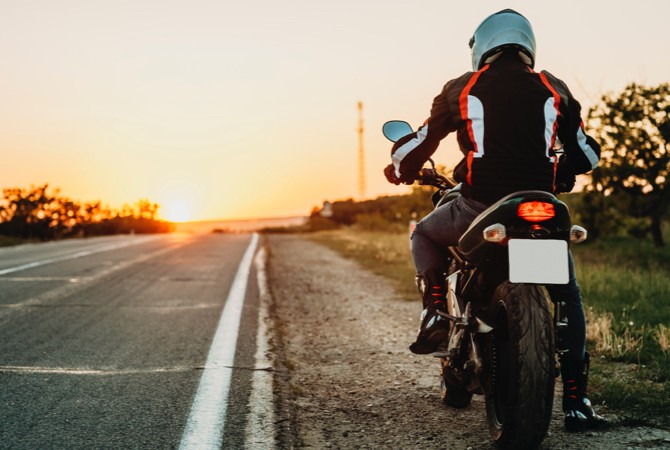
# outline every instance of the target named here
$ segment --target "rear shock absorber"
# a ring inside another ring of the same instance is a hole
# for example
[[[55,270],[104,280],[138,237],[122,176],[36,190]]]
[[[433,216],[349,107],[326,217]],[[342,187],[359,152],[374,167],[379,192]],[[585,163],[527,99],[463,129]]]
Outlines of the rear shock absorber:
[[[568,324],[568,319],[565,314],[566,302],[555,302],[554,319],[555,332],[556,354],[560,357],[569,351],[567,347],[567,343],[565,337],[565,333],[567,332]],[[560,374],[560,363],[556,360],[555,376],[558,377]]]

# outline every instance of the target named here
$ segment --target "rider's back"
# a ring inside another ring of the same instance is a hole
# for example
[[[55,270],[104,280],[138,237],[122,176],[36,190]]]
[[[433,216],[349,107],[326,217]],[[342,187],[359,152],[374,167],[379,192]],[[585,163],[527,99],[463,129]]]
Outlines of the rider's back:
[[[469,72],[449,82],[433,104],[432,118],[439,118],[443,112],[452,119],[443,125],[456,128],[459,145],[465,157],[455,171],[454,177],[466,185],[465,195],[482,202],[490,204],[510,193],[521,190],[536,190],[553,191],[555,159],[548,153],[552,146],[559,115],[560,96],[546,74],[535,72],[520,62],[516,55],[505,52],[495,61],[485,66],[479,72]]]

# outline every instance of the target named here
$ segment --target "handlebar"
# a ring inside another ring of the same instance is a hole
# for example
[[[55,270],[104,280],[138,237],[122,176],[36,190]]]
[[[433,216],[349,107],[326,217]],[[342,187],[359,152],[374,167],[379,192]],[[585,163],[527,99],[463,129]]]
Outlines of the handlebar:
[[[436,169],[432,168],[422,168],[419,172],[418,176],[416,179],[420,185],[428,185],[436,187],[441,190],[451,189],[457,185],[445,176],[439,173]]]

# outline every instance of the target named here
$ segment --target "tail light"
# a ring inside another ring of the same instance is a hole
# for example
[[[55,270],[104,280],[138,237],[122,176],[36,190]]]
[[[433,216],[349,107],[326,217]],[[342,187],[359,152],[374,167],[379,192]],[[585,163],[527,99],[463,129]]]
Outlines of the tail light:
[[[521,218],[529,222],[541,222],[553,218],[555,214],[554,204],[536,201],[532,201],[519,204],[517,215]]]

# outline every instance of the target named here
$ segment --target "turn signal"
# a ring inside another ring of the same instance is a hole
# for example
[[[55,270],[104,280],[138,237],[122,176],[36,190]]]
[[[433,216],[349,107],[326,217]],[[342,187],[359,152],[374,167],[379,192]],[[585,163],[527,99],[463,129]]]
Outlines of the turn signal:
[[[499,223],[497,223],[487,227],[483,232],[484,237],[485,241],[497,243],[503,242],[506,238],[506,230],[505,226]]]
[[[570,230],[570,241],[573,243],[580,243],[587,239],[587,234],[588,234],[586,229],[578,225],[573,225]]]
[[[529,222],[541,222],[553,218],[555,215],[554,205],[550,203],[534,201],[530,202],[521,203],[518,208],[518,216]]]

